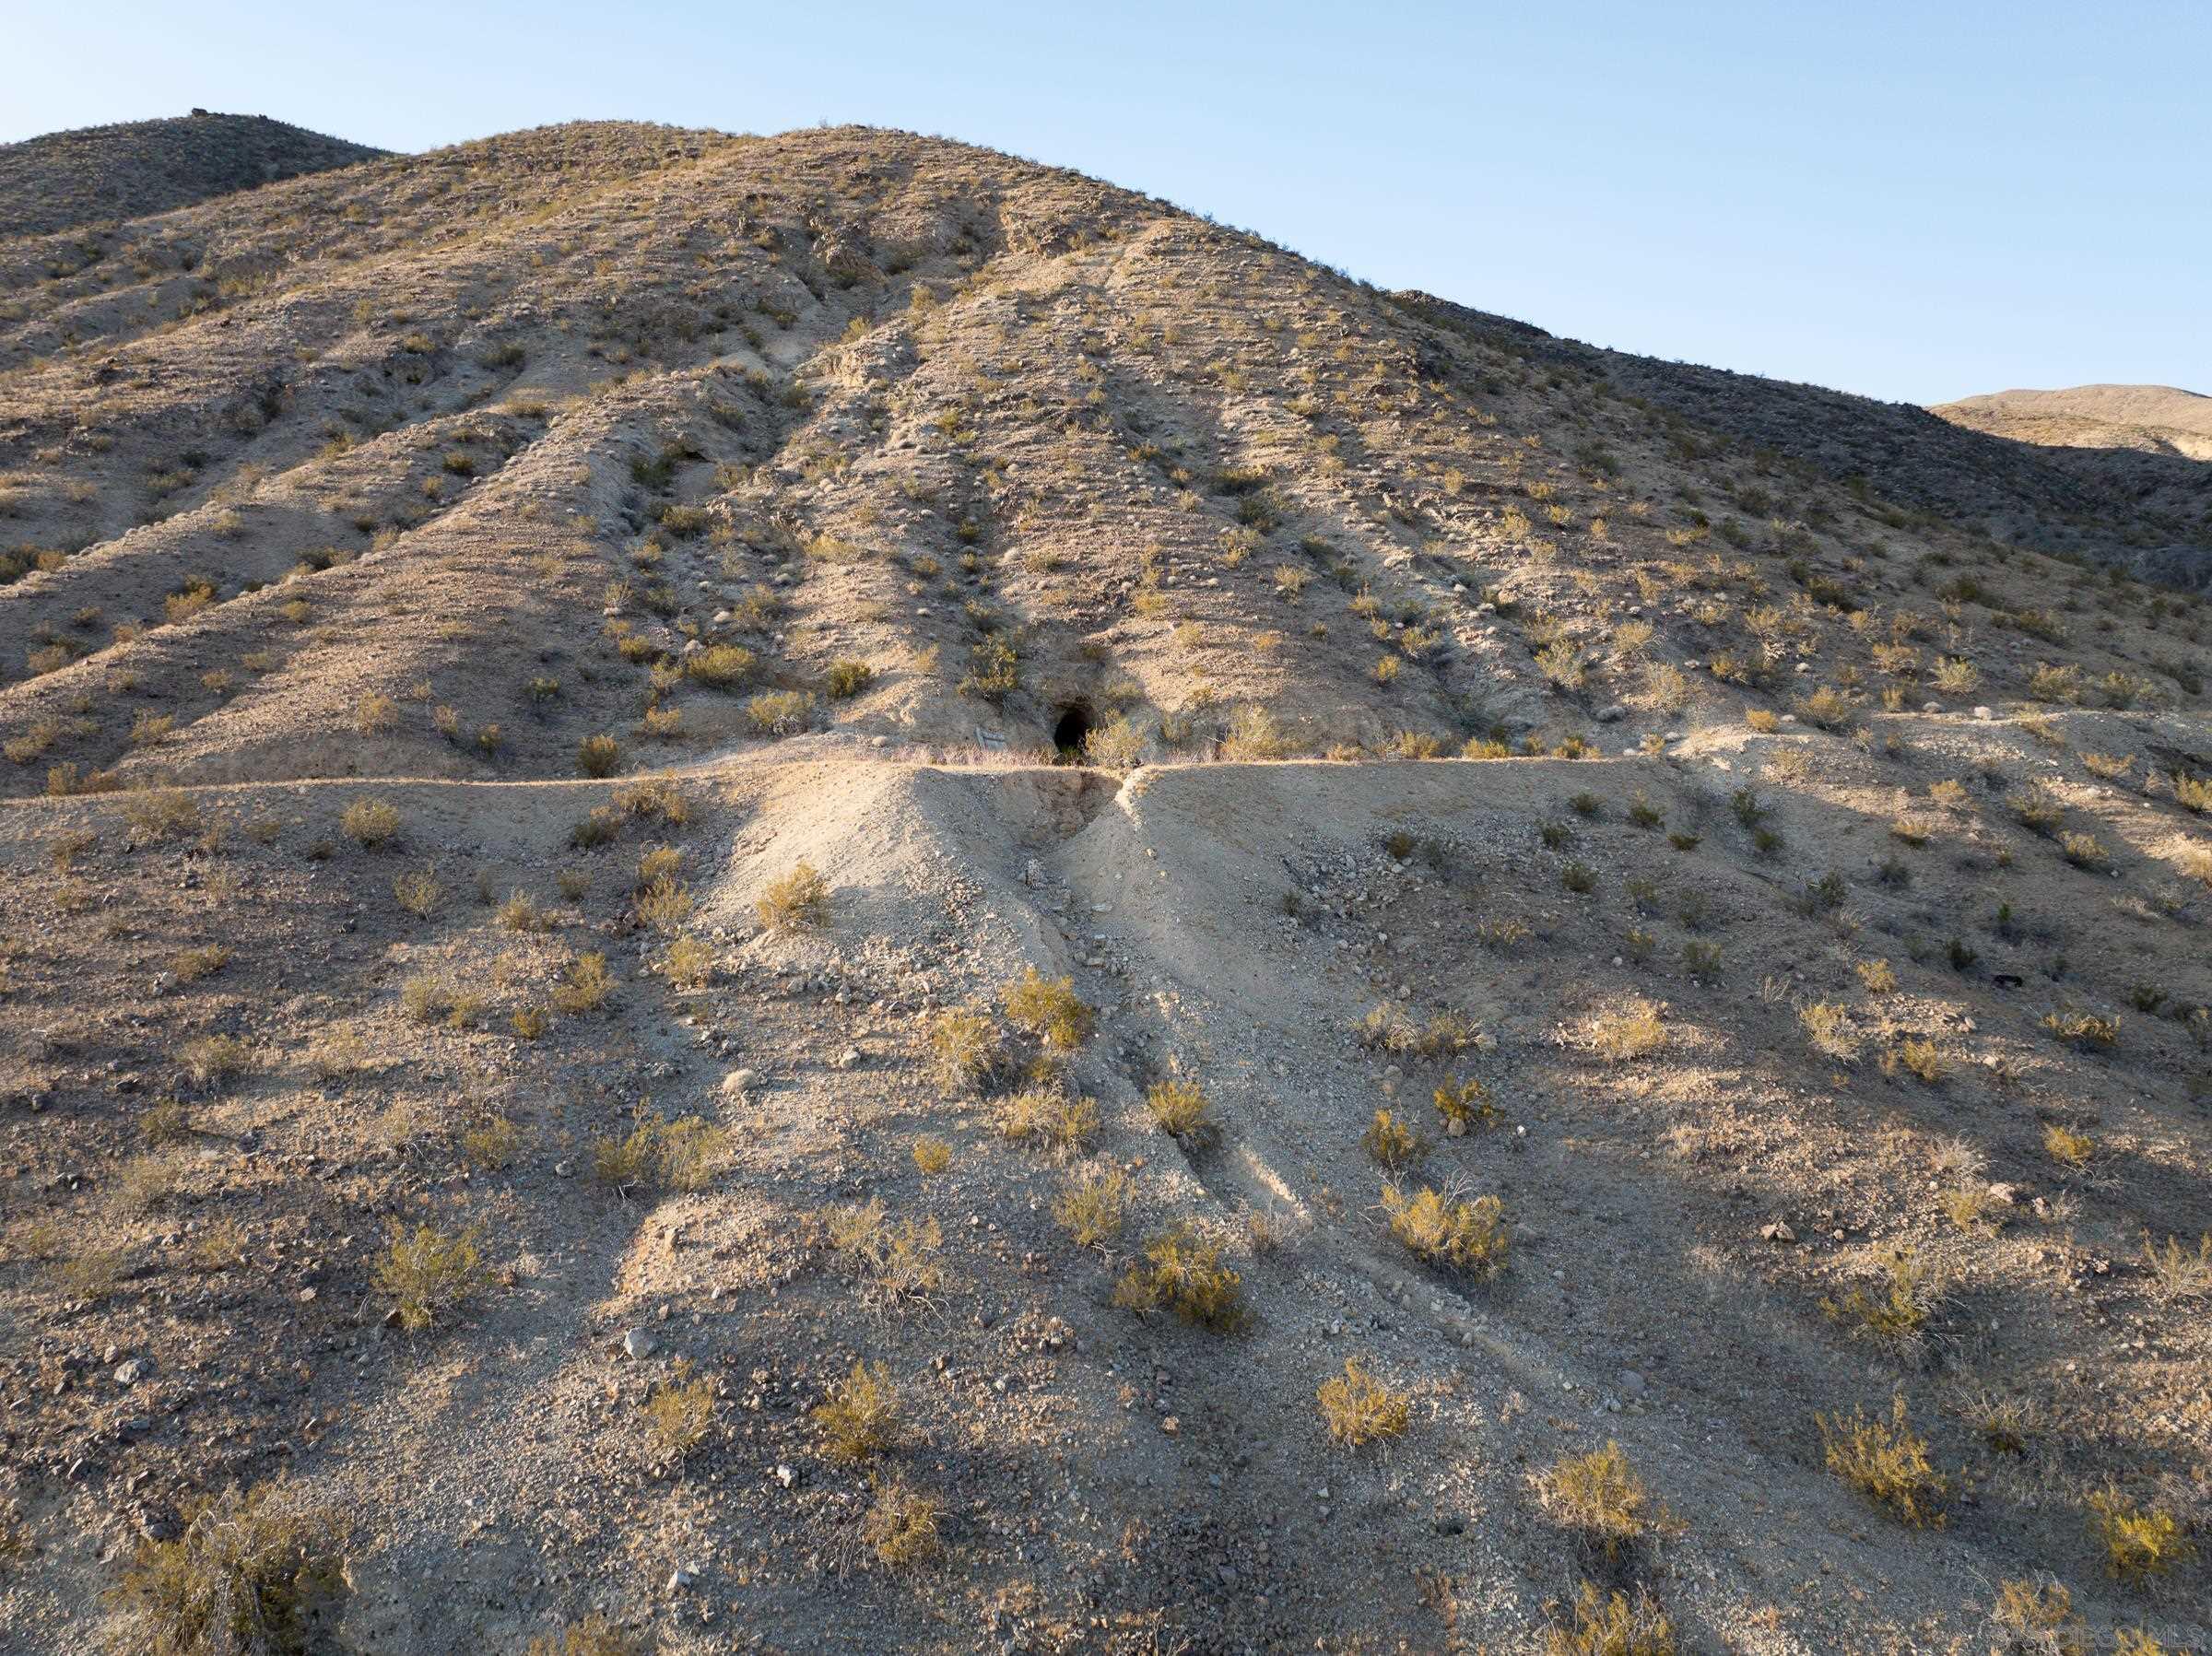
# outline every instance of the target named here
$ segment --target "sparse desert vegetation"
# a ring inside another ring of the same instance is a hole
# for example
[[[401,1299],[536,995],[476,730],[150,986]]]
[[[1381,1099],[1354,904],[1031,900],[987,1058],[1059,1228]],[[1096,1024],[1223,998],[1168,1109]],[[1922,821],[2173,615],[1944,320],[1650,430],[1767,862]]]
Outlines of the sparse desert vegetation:
[[[680,1656],[748,1639],[788,1650],[1801,1651],[2206,1648],[2203,1398],[2211,1377],[2212,774],[2200,592],[2136,580],[2203,540],[2161,459],[2128,487],[1908,410],[1587,347],[1420,294],[1382,294],[1240,232],[1061,170],[911,135],[829,127],[759,138],[590,123],[174,197],[151,170],[96,219],[0,227],[0,858],[13,899],[0,923],[0,1647]]]

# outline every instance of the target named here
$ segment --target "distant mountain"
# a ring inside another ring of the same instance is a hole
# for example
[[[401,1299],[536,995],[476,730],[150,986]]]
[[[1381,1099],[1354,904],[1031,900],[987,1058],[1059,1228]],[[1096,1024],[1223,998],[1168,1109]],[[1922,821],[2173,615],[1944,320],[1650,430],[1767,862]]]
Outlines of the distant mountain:
[[[1935,406],[1932,412],[1960,426],[2019,440],[2054,447],[2126,449],[2177,455],[2198,461],[2212,460],[2212,397],[2165,385],[2100,383],[2053,390],[2015,389],[1975,396]]]
[[[372,159],[387,153],[260,116],[195,112],[188,116],[79,129],[0,147],[0,239],[56,232],[95,223],[145,217],[290,178]]]

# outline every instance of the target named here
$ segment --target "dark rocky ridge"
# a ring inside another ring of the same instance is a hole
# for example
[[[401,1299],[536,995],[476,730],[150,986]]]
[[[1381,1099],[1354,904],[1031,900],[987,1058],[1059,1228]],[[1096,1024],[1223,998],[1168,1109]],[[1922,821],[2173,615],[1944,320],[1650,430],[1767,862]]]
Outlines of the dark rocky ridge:
[[[0,147],[0,239],[50,233],[163,212],[283,180],[377,159],[387,152],[259,116],[196,112],[187,116],[77,129]]]

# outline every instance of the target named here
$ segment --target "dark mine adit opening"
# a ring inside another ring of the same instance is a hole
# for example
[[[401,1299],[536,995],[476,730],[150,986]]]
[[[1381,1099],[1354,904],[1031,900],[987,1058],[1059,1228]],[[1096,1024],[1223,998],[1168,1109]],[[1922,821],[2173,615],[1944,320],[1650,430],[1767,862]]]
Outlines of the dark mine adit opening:
[[[1061,757],[1078,758],[1083,755],[1086,741],[1093,727],[1092,714],[1088,707],[1082,703],[1073,703],[1061,708],[1053,731],[1053,746]]]

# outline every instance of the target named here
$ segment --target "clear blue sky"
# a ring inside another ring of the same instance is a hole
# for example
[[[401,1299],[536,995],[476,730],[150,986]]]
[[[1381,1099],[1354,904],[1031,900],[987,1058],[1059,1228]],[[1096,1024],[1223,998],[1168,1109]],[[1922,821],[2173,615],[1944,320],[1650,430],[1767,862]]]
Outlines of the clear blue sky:
[[[263,113],[365,142],[410,150],[566,118],[618,116],[762,133],[828,120],[912,128],[1005,148],[1159,194],[1388,287],[1417,287],[1594,342],[1912,401],[2100,380],[2212,385],[2212,4],[1895,4],[1287,5],[658,4],[245,4],[36,6],[22,1],[8,29],[0,138],[206,107]]]

